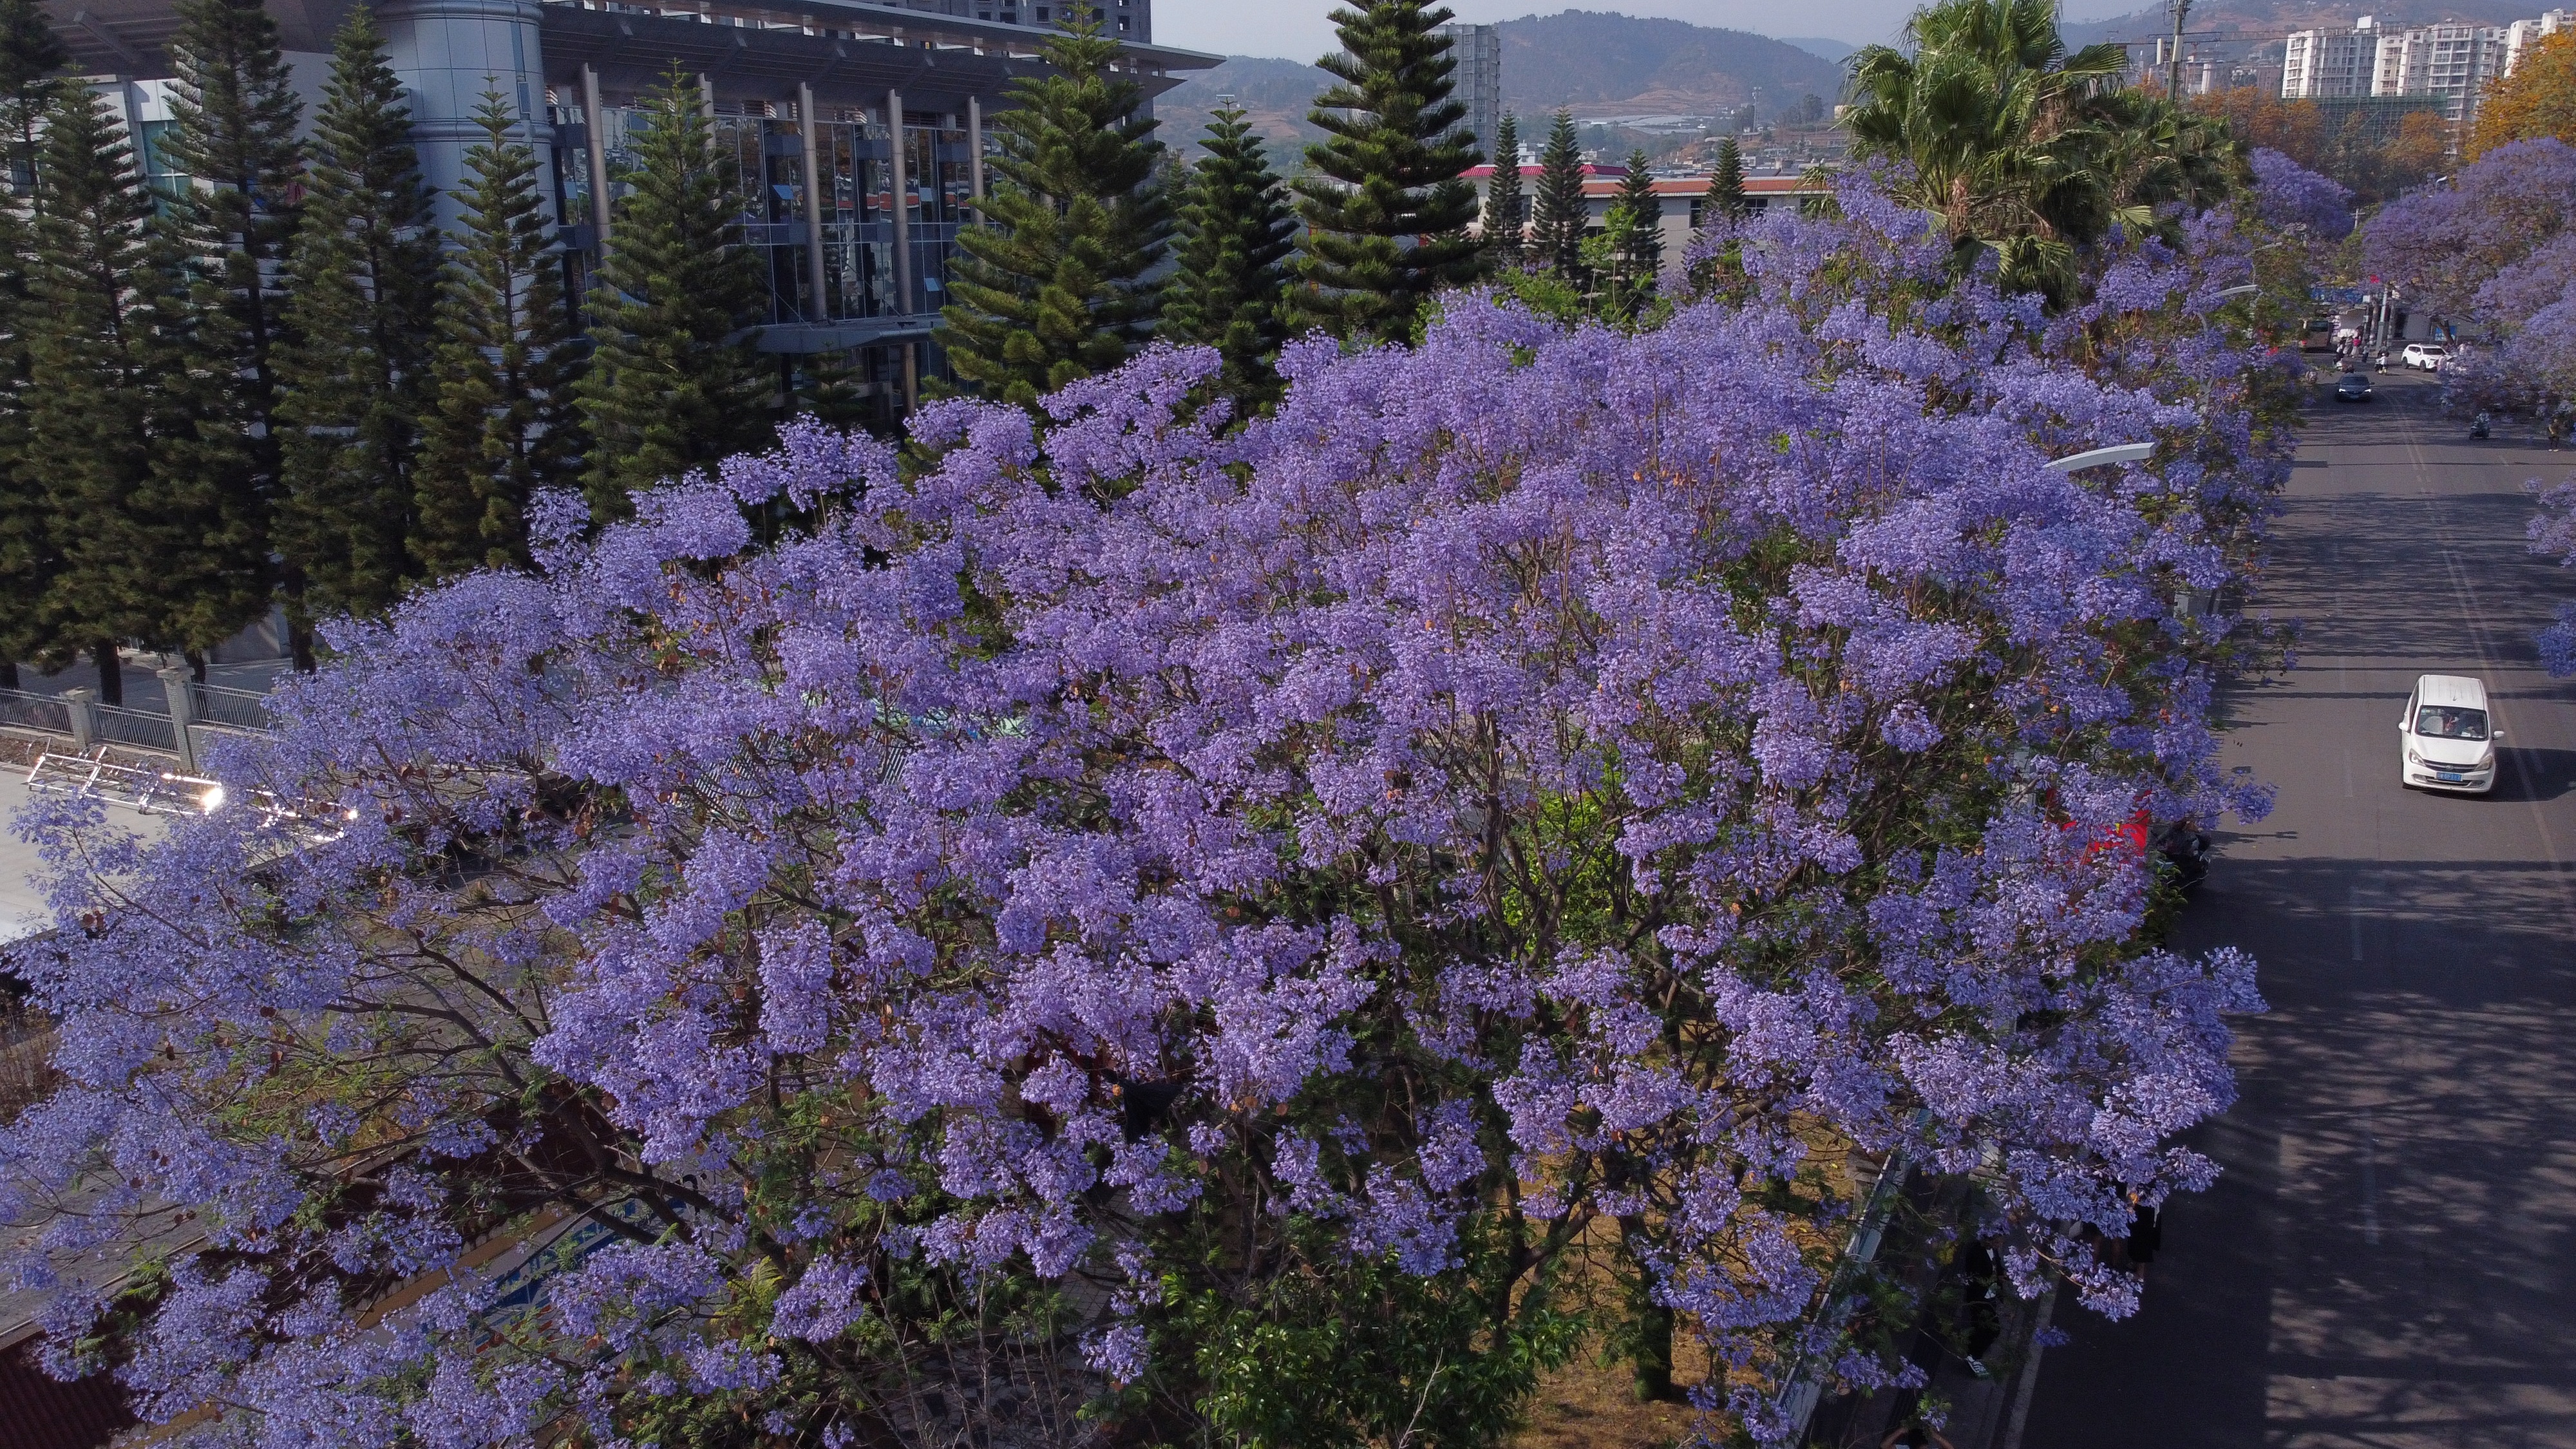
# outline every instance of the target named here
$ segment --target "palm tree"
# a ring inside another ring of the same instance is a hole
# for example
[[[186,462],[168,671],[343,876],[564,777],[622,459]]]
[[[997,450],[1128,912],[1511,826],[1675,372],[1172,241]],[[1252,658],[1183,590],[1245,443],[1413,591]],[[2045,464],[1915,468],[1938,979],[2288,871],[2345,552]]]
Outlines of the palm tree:
[[[2059,33],[2054,0],[1942,0],[1908,22],[1908,49],[1868,46],[1853,61],[1855,108],[1847,120],[1856,156],[1889,158],[1911,167],[1908,199],[1934,213],[1965,261],[1984,248],[2001,254],[2007,285],[2035,286],[2057,296],[2071,273],[2072,247],[2101,235],[2111,221],[2110,184],[2096,167],[2102,142],[2098,101],[2109,94],[2127,69],[2124,50],[2099,43],[2069,54]]]

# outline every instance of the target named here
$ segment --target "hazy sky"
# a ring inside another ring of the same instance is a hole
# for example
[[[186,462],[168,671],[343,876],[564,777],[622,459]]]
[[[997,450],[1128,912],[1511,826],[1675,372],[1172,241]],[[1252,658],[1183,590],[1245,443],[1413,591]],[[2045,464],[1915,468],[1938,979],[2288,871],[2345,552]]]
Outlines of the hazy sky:
[[[1797,5],[1767,0],[1559,0],[1550,4],[1527,0],[1445,0],[1461,21],[1483,23],[1575,8],[1669,17],[1774,36],[1828,37],[1856,44],[1892,39],[1918,0],[1805,0]],[[1335,48],[1329,16],[1339,0],[1156,0],[1154,20],[1158,42],[1205,51],[1310,60]],[[2069,0],[2069,18],[2088,19],[2129,13],[2153,0]]]

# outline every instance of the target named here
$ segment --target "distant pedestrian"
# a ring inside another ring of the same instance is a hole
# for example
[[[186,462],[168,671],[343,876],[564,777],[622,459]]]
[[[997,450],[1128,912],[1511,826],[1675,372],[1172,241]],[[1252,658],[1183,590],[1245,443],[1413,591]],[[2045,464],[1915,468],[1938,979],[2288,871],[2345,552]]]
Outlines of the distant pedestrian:
[[[2142,1271],[2161,1248],[2161,1227],[2158,1209],[2143,1202],[2134,1202],[2133,1222],[2128,1241],[2128,1258]]]
[[[1880,1449],[1956,1449],[1951,1442],[1917,1416],[1910,1419],[1902,1426],[1889,1432],[1882,1440]]]

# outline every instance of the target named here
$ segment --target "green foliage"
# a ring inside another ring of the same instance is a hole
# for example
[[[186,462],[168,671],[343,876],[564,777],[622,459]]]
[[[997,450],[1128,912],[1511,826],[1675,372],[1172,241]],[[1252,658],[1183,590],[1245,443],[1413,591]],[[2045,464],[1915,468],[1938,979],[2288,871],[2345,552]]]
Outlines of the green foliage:
[[[1475,188],[1462,174],[1482,160],[1462,122],[1466,108],[1453,100],[1451,40],[1437,31],[1452,15],[1414,0],[1359,0],[1332,13],[1344,49],[1318,63],[1340,81],[1317,96],[1308,120],[1329,136],[1306,150],[1310,173],[1297,179],[1298,208],[1310,231],[1300,264],[1302,312],[1337,338],[1402,341],[1411,338],[1426,299],[1442,288],[1471,282],[1483,269],[1479,241],[1467,230],[1479,211]]]
[[[747,336],[762,318],[765,283],[739,229],[744,206],[729,168],[719,165],[696,79],[675,68],[638,103],[643,126],[630,136],[637,160],[617,178],[630,189],[616,204],[606,251],[590,300],[593,354],[577,388],[588,446],[582,485],[595,521],[627,517],[634,493],[769,442],[771,382]]]
[[[1244,1289],[1165,1283],[1162,1357],[1189,1365],[1191,1383],[1178,1385],[1214,1441],[1252,1449],[1359,1449],[1363,1445],[1409,1443],[1432,1449],[1471,1449],[1496,1443],[1520,1422],[1540,1374],[1570,1359],[1582,1337],[1582,1321],[1553,1307],[1549,1281],[1541,1277],[1514,1299],[1505,1234],[1488,1220],[1462,1228],[1463,1267],[1419,1278],[1385,1261],[1349,1261],[1312,1229],[1297,1267]]]
[[[428,195],[419,173],[401,91],[369,9],[354,7],[336,39],[333,70],[317,120],[304,220],[290,258],[285,320],[290,340],[278,353],[284,494],[276,519],[277,547],[304,587],[288,604],[303,616],[376,613],[392,603],[412,569],[406,548],[421,430],[431,404],[430,367],[440,256]]]
[[[1661,236],[1662,202],[1654,191],[1648,160],[1643,150],[1634,150],[1626,160],[1627,175],[1613,205],[1613,216],[1608,222],[1617,279],[1622,289],[1641,299],[1653,294],[1664,256]]]
[[[1909,21],[1910,50],[1869,46],[1852,59],[1856,106],[1846,120],[1856,158],[1884,157],[1904,162],[1912,171],[1899,193],[1938,216],[1964,262],[1986,248],[2001,255],[2007,287],[2038,288],[2062,299],[2072,275],[2073,245],[2100,235],[2112,212],[2103,178],[2091,165],[2094,133],[2085,122],[2087,105],[2116,87],[2126,70],[2125,51],[2103,43],[2069,54],[2059,33],[2053,0],[1942,0]]]
[[[43,121],[59,90],[58,74],[71,64],[71,56],[51,26],[40,0],[0,0],[0,146],[5,146],[12,176],[22,185],[32,182],[43,137]]]
[[[842,429],[862,428],[877,416],[870,397],[862,391],[868,380],[850,353],[817,353],[802,357],[795,392],[796,409],[829,426]]]
[[[1720,140],[1702,210],[1701,225],[1710,226],[1723,222],[1740,222],[1750,213],[1750,207],[1744,184],[1741,151],[1734,137],[1730,136]]]
[[[15,685],[15,661],[44,652],[48,635],[41,605],[58,561],[44,496],[44,480],[27,465],[29,274],[34,263],[33,192],[0,201],[0,577],[11,582],[0,594],[0,686]],[[45,116],[60,89],[53,75],[69,58],[36,0],[0,0],[0,137],[12,176],[33,183]]]
[[[1582,266],[1580,247],[1589,225],[1588,207],[1583,194],[1582,157],[1571,112],[1560,109],[1554,117],[1548,141],[1541,155],[1530,250],[1532,262],[1569,278],[1579,277]]]
[[[1519,160],[1519,142],[1516,115],[1507,112],[1499,124],[1495,141],[1494,170],[1486,188],[1482,224],[1485,245],[1496,272],[1519,269],[1524,265],[1526,204]]]
[[[1239,107],[1218,110],[1202,143],[1207,154],[1191,172],[1179,211],[1178,268],[1164,295],[1162,334],[1173,341],[1214,346],[1224,359],[1217,390],[1242,402],[1266,401],[1278,392],[1274,361],[1287,336],[1285,260],[1294,252],[1296,224],[1288,208],[1285,187],[1266,162],[1261,138],[1250,130]]]
[[[45,184],[29,275],[26,336],[30,368],[26,421],[31,455],[45,459],[43,507],[52,524],[50,543],[59,563],[38,606],[34,656],[52,666],[127,638],[168,639],[163,580],[194,544],[186,519],[158,512],[153,463],[175,426],[169,384],[185,377],[176,352],[179,281],[169,247],[154,245],[146,229],[153,207],[106,100],[81,87],[62,90],[47,122],[38,168]]]
[[[298,222],[302,156],[295,135],[302,109],[279,47],[278,28],[257,0],[180,0],[170,51],[176,72],[171,101],[174,124],[163,147],[169,163],[195,183],[169,199],[168,217],[188,270],[190,300],[184,364],[197,397],[186,412],[194,426],[155,454],[156,500],[205,524],[184,573],[162,579],[167,636],[192,649],[210,648],[266,612],[271,601],[269,513],[281,486],[277,356],[287,338],[276,288]]]
[[[1152,138],[1156,122],[1138,111],[1145,98],[1141,87],[1109,70],[1119,53],[1117,42],[1103,35],[1096,10],[1067,8],[1063,27],[1044,46],[1048,72],[1012,82],[1009,107],[991,125],[1000,149],[986,164],[995,178],[982,212],[987,225],[961,230],[938,337],[955,374],[990,399],[1033,409],[1040,395],[1120,365],[1147,342],[1158,299],[1149,275],[1163,258],[1172,226],[1169,200],[1154,181],[1163,146]]]
[[[527,559],[525,508],[534,490],[570,483],[578,457],[578,427],[573,394],[577,363],[532,151],[510,135],[517,122],[496,91],[486,91],[476,117],[487,139],[468,150],[461,233],[440,284],[433,380],[435,402],[415,476],[415,521],[407,546],[419,570],[433,578],[486,566],[510,567]]]

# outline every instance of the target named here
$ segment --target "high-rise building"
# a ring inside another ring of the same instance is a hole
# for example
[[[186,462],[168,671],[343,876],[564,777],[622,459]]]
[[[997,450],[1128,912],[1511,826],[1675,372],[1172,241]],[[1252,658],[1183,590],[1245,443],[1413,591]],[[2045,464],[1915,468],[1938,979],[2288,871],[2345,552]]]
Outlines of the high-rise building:
[[[2315,99],[2369,94],[2376,60],[2378,36],[2372,17],[2364,16],[2352,30],[2314,29],[2292,33],[2287,39],[2281,96],[2285,99]]]
[[[1453,99],[1467,108],[1464,124],[1475,132],[1477,148],[1489,159],[1503,112],[1501,77],[1501,48],[1498,28],[1491,25],[1447,24],[1437,29],[1451,41],[1451,54],[1456,63],[1452,76]]]
[[[2570,25],[2570,12],[2562,9],[2504,27],[2446,23],[2399,29],[2377,27],[2372,17],[2362,17],[2351,31],[2312,29],[2288,36],[2281,95],[2286,99],[2328,100],[2347,97],[2438,98],[2447,121],[2463,126],[2473,121],[2483,91],[2494,79],[2509,73],[2517,59],[2540,39]]]
[[[2523,57],[2545,37],[2576,27],[2576,16],[2565,8],[2548,12],[2537,18],[2516,21],[2505,28],[2505,55],[2502,74],[2511,75]]]
[[[487,89],[500,92],[538,158],[556,218],[574,308],[615,232],[611,205],[637,99],[675,67],[703,86],[723,161],[737,168],[745,240],[760,256],[771,294],[756,344],[792,371],[795,358],[830,353],[857,367],[865,390],[884,400],[912,396],[944,295],[948,263],[984,184],[985,124],[1016,78],[1044,73],[1039,50],[1064,13],[1061,0],[801,0],[782,10],[747,0],[690,0],[686,10],[613,0],[380,0],[376,15],[407,96],[424,178],[441,192],[442,221],[453,226],[467,147],[484,139],[472,116]],[[159,167],[157,139],[166,128],[174,0],[48,0],[78,66],[119,98],[147,168]],[[1150,0],[1094,0],[1107,27],[1125,44],[1120,66],[1153,96],[1222,58],[1151,44]],[[309,114],[329,67],[332,36],[354,0],[274,0],[271,9]]]
[[[2371,94],[2382,96],[2434,95],[2443,99],[2445,117],[2456,125],[2472,119],[2481,92],[2503,69],[2505,32],[2501,27],[2442,23],[2383,34],[2378,47]]]

